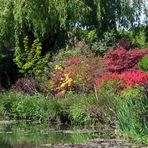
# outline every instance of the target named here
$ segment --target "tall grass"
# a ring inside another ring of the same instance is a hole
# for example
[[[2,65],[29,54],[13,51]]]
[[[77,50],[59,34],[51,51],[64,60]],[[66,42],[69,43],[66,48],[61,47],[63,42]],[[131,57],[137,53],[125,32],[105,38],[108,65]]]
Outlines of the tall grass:
[[[118,107],[118,120],[120,132],[127,136],[132,137],[137,140],[140,141],[144,141],[142,142],[148,143],[148,96],[144,95],[142,89],[143,88],[137,87],[124,92],[121,96],[121,101],[119,106]]]

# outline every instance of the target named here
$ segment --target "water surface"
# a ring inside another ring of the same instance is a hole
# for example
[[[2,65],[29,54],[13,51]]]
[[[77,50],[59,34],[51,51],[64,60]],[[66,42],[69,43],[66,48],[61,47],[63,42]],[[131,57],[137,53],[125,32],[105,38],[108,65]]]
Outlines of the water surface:
[[[84,127],[56,126],[50,126],[47,124],[35,124],[27,122],[28,123],[24,123],[20,122],[22,123],[14,123],[0,124],[0,148],[41,148],[46,146],[50,144],[57,144],[76,143],[85,143],[93,139],[98,138],[109,138],[113,136],[113,131],[107,130],[108,131],[96,130],[95,129],[90,127],[84,128]]]

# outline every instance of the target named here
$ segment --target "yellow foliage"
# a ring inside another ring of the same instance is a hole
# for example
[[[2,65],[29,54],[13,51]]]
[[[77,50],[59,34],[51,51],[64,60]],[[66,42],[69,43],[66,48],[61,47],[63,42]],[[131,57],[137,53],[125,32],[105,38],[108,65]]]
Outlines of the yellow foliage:
[[[60,65],[56,65],[55,68],[55,70],[62,70],[62,67]]]

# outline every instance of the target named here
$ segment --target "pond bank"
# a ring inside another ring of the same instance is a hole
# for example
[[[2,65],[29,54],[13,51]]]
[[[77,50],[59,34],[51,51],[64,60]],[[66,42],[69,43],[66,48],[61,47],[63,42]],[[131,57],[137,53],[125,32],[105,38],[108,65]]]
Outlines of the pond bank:
[[[119,140],[115,139],[100,139],[98,138],[90,142],[86,143],[69,144],[47,144],[41,145],[41,147],[58,148],[148,148],[148,145],[143,145],[129,144],[124,141]]]

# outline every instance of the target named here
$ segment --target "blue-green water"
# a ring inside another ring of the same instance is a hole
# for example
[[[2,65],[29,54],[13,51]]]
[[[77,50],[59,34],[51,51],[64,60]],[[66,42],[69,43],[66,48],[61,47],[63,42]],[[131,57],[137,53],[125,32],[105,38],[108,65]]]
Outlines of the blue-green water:
[[[111,131],[103,132],[105,131],[97,131],[91,128],[84,129],[84,126],[83,128],[79,127],[51,126],[50,126],[46,124],[41,124],[23,123],[13,123],[9,124],[0,124],[0,148],[38,148],[43,147],[48,144],[56,144],[75,143],[84,143],[89,141],[95,138],[101,138],[110,137],[113,135]]]

